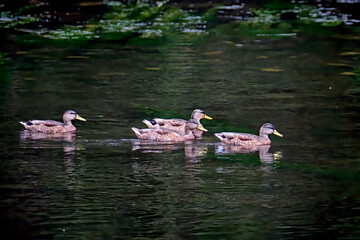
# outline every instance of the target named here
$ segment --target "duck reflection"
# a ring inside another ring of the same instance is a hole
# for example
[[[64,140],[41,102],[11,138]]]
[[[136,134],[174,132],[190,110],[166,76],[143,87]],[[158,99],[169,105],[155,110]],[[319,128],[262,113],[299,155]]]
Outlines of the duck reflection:
[[[64,169],[65,173],[64,177],[67,188],[71,191],[77,191],[79,182],[78,178],[79,168],[79,161],[74,160],[80,160],[79,156],[76,155],[76,152],[84,149],[84,147],[76,145],[76,135],[74,132],[60,133],[46,133],[36,132],[24,130],[20,134],[20,140],[21,148],[35,150],[30,152],[36,155],[41,152],[45,149],[57,149],[62,148],[63,155],[61,156],[61,152],[56,154],[58,154],[63,158]],[[51,157],[53,158],[58,155],[54,155],[52,152]],[[48,164],[46,161],[44,164]],[[55,163],[49,163],[52,164],[57,164]]]
[[[246,154],[253,153],[258,151],[259,153],[259,158],[262,163],[273,163],[274,161],[282,158],[282,153],[277,151],[273,153],[269,152],[271,145],[250,146],[249,147],[226,144],[219,143],[221,144],[219,144],[215,146],[215,150],[216,154],[228,154],[241,153]]]
[[[204,156],[207,152],[207,146],[205,145],[200,145],[193,142],[195,141],[186,141],[182,143],[174,143],[168,142],[170,143],[163,142],[163,143],[144,140],[141,140],[137,141],[133,141],[132,144],[132,151],[138,151],[142,153],[157,153],[157,154],[178,150],[184,148],[184,151],[186,159],[194,162],[198,162],[200,157]]]
[[[132,151],[138,151],[142,153],[163,153],[169,151],[177,150],[181,148],[180,144],[176,144],[169,142],[158,142],[143,140],[134,140],[136,141],[132,141]]]
[[[21,140],[27,141],[28,140],[41,140],[54,141],[73,142],[75,139],[75,134],[74,132],[60,133],[48,133],[29,131],[25,130],[21,132],[20,136]]]
[[[76,146],[75,141],[76,134],[74,132],[60,133],[48,133],[36,132],[24,130],[20,133],[21,147],[24,148],[51,148],[55,147],[52,143],[56,143],[57,148],[59,143],[63,143],[62,148],[63,146],[64,158],[68,161],[72,161],[75,157]]]
[[[189,142],[185,142],[184,150],[186,158],[190,161],[193,162],[198,162],[200,157],[202,157],[206,155],[208,150],[207,145],[204,145],[196,144],[192,141],[187,141]]]

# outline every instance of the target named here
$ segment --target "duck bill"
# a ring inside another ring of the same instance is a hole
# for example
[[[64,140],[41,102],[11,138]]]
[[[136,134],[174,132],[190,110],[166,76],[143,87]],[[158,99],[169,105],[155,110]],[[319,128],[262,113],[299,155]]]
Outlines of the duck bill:
[[[75,119],[82,121],[86,121],[87,120],[83,118],[78,115],[77,114]]]
[[[205,114],[204,118],[209,120],[213,120],[211,119],[213,118]]]
[[[283,137],[283,135],[278,132],[279,131],[274,130],[273,134],[279,136],[279,137]]]
[[[208,130],[200,126],[199,126],[196,128],[202,131],[207,132]]]

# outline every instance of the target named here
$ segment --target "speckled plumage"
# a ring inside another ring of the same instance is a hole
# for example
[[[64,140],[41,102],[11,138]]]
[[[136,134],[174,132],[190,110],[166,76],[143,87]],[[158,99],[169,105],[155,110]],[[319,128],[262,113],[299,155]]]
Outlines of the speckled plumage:
[[[85,119],[79,116],[76,112],[71,110],[67,110],[63,115],[63,122],[56,121],[52,120],[30,120],[26,122],[20,122],[25,128],[26,129],[30,131],[48,133],[59,133],[72,132],[76,131],[76,129],[74,125],[73,125],[71,121],[77,119],[77,120],[86,121]]]
[[[261,126],[259,133],[259,136],[252,134],[244,133],[224,132],[216,133],[215,136],[220,139],[220,141],[226,144],[230,144],[235,145],[247,147],[263,145],[267,145],[271,144],[271,141],[268,136],[270,134],[274,134],[278,136],[282,137],[282,135],[276,131],[275,126],[269,123],[266,123]]]
[[[140,129],[133,127],[132,129],[136,135],[139,139],[149,140],[163,142],[177,142],[194,139],[193,131],[196,129],[203,131],[207,131],[207,130],[201,127],[196,121],[191,119],[191,120],[187,121],[185,125],[185,134],[182,134],[173,130],[169,129],[156,128],[150,129]]]
[[[181,134],[185,134],[185,125],[187,121],[183,119],[169,119],[155,118],[149,121],[147,120],[143,120],[143,123],[147,125],[149,129],[156,129],[158,128],[163,129],[167,129],[175,131],[180,133]],[[191,119],[195,120],[200,127],[204,127],[203,126],[200,122],[200,120],[204,118],[207,119],[211,120],[212,118],[206,115],[203,110],[199,109],[196,109],[192,112]],[[203,131],[199,130],[194,130],[192,134],[196,137],[201,137],[203,133]]]

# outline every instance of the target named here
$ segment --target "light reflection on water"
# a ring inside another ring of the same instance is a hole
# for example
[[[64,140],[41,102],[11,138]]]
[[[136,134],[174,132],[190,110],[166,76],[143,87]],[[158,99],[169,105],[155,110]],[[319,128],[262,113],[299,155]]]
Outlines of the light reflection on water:
[[[92,49],[54,49],[49,56],[49,49],[34,49],[9,68],[11,81],[8,86],[3,86],[0,129],[7,136],[1,136],[1,174],[3,179],[0,185],[3,194],[1,198],[2,219],[11,223],[1,229],[8,235],[31,239],[48,238],[151,238],[166,239],[173,238],[202,239],[206,238],[285,239],[319,236],[355,237],[359,230],[358,149],[358,123],[356,95],[347,95],[357,89],[354,78],[340,74],[344,70],[326,63],[339,61],[351,66],[354,60],[340,57],[340,51],[353,47],[352,42],[341,42],[342,48],[337,51],[338,40],[314,41],[295,36],[285,40],[269,40],[262,38],[258,41],[217,39],[195,46],[185,38],[177,38],[172,45],[156,49],[122,49],[115,45],[98,46]],[[203,139],[177,144],[157,144],[136,140],[130,127],[143,127],[142,118],[169,117],[189,118],[192,110],[199,107],[203,109],[215,120],[201,122],[209,131]],[[236,131],[256,133],[263,122],[273,122],[284,135],[284,139],[273,138],[272,146],[249,150],[223,145],[212,135],[220,131]],[[76,134],[50,137],[23,131],[18,121],[33,118],[57,120],[62,112],[71,106],[89,121],[74,123],[78,130]],[[262,69],[282,69],[279,73]],[[72,56],[89,56],[85,58],[76,58]]]

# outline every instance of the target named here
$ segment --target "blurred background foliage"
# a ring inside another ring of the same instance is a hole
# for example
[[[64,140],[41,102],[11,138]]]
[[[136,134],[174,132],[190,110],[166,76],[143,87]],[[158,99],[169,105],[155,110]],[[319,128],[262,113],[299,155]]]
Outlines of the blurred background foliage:
[[[38,41],[42,38],[73,43],[96,40],[116,40],[125,41],[135,38],[147,39],[166,38],[167,34],[174,31],[180,31],[189,33],[206,34],[218,28],[228,31],[229,27],[222,26],[231,23],[230,27],[233,31],[221,32],[228,34],[248,34],[305,32],[322,27],[354,26],[358,21],[351,9],[357,7],[357,2],[353,3],[354,6],[345,8],[352,13],[341,12],[341,8],[319,3],[315,5],[310,2],[300,4],[293,1],[271,1],[264,4],[260,1],[256,4],[234,1],[213,2],[213,4],[204,4],[202,0],[194,3],[178,1],[180,2],[166,1],[65,1],[61,4],[57,1],[20,1],[16,4],[6,1],[0,7],[1,14],[0,27],[4,33],[30,34],[34,41]]]

